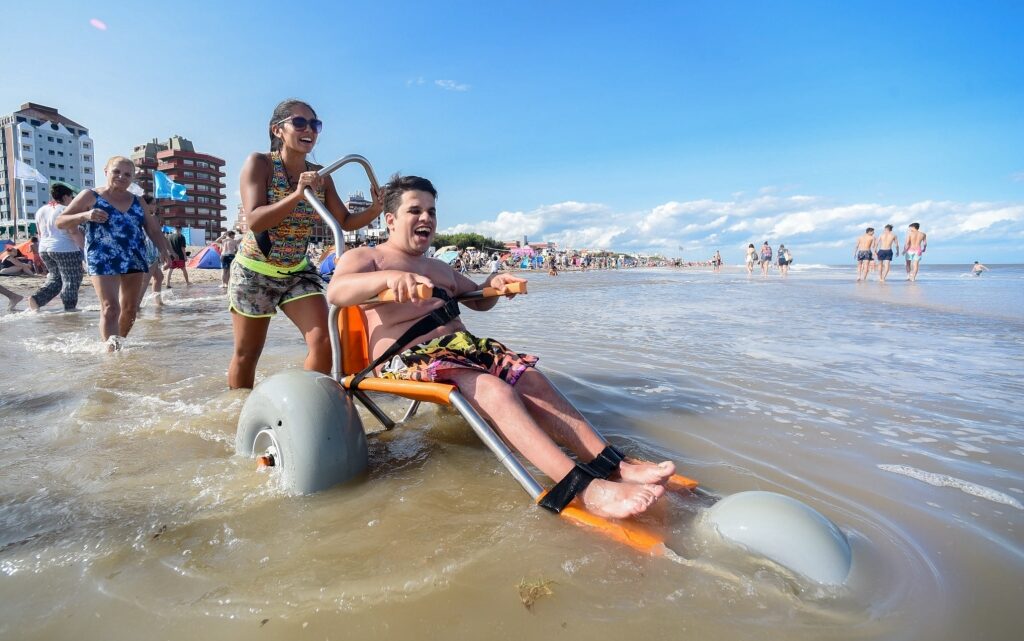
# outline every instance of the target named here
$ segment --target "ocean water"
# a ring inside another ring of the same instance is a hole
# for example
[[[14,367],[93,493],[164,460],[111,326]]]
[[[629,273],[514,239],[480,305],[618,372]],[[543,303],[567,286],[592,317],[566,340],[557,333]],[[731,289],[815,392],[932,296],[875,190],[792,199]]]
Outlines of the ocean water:
[[[82,313],[1,314],[0,330],[9,368],[0,389],[0,639],[403,639],[633,636],[654,639],[1020,639],[1024,571],[1024,266],[996,266],[978,279],[961,267],[924,264],[918,283],[903,282],[898,264],[888,283],[854,283],[853,268],[796,265],[788,278],[749,276],[739,267],[721,272],[663,269],[530,275],[530,294],[463,317],[472,330],[541,356],[540,367],[604,434],[633,455],[676,460],[680,470],[721,495],[758,488],[788,494],[827,514],[848,535],[854,550],[854,568],[847,586],[822,589],[697,533],[703,503],[675,494],[644,521],[667,535],[674,557],[648,557],[531,507],[531,502],[456,414],[427,407],[409,425],[370,439],[371,471],[365,479],[309,497],[288,496],[277,475],[233,454],[235,427],[246,393],[226,391],[225,370],[231,349],[230,319],[215,284],[176,289],[162,312],[147,306],[123,352],[106,355],[97,341],[96,300],[85,294]],[[283,318],[274,321],[258,377],[300,365],[305,350],[297,331]],[[546,582],[549,591],[526,608],[519,595],[522,582]],[[395,414],[403,405],[384,401]]]

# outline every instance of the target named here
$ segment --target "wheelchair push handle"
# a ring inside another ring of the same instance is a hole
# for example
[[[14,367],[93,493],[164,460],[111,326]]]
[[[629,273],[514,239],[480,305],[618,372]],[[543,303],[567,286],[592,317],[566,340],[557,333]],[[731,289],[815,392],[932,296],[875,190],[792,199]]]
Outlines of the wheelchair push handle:
[[[501,288],[487,287],[464,294],[458,297],[459,301],[475,300],[500,296],[527,293],[527,285],[524,281],[508,284]],[[396,293],[390,289],[385,289],[377,295],[366,301],[367,303],[392,302],[396,301]],[[429,299],[432,294],[432,288],[424,284],[417,284],[416,289],[416,297],[420,299]]]

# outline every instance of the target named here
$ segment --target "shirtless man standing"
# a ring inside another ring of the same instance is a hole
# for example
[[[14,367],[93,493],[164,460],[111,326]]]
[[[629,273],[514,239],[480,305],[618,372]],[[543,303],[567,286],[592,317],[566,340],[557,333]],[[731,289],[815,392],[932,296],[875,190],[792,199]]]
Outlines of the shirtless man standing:
[[[884,283],[889,272],[895,249],[895,256],[899,257],[899,244],[897,235],[893,231],[891,223],[884,226],[884,232],[877,241],[874,248],[880,265],[879,270],[879,281]]]
[[[875,241],[874,234],[874,228],[868,226],[865,233],[858,239],[855,250],[854,256],[858,264],[857,283],[862,280],[867,281],[872,261],[872,250]]]
[[[375,247],[361,247],[345,252],[339,259],[326,295],[332,304],[343,307],[363,303],[384,289],[394,290],[397,302],[364,306],[372,359],[377,359],[417,322],[436,311],[447,322],[408,342],[402,353],[384,363],[383,374],[393,378],[454,383],[465,397],[511,446],[549,477],[561,481],[545,498],[561,495],[561,505],[540,504],[557,512],[578,494],[589,511],[602,516],[617,518],[643,513],[665,493],[664,485],[675,469],[671,462],[656,464],[623,459],[534,366],[537,357],[513,352],[497,341],[472,336],[446,301],[481,287],[443,262],[425,257],[436,232],[436,191],[428,179],[413,176],[395,177],[383,189],[384,217],[390,234],[386,242]],[[509,273],[491,273],[482,285],[498,288],[526,281]],[[496,297],[461,303],[474,310],[485,311],[496,305]],[[420,284],[433,288],[432,298],[421,298],[416,289]],[[588,465],[577,465],[558,445],[566,447]],[[606,466],[610,454],[614,465]],[[594,473],[601,468],[611,472]]]
[[[927,243],[927,235],[920,231],[920,224],[916,222],[909,224],[908,233],[904,249],[904,253],[906,264],[907,280],[912,282],[916,281],[922,256],[926,249]]]

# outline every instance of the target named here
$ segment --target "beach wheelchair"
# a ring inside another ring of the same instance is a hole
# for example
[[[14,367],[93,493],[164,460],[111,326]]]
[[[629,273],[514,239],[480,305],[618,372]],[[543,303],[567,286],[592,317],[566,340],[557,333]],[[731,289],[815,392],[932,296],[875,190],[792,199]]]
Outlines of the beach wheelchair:
[[[368,437],[355,404],[360,403],[383,427],[386,432],[414,417],[423,402],[449,406],[458,412],[535,503],[543,499],[545,489],[453,384],[361,377],[355,387],[352,381],[371,363],[365,321],[361,307],[338,308],[332,305],[329,311],[329,328],[332,351],[332,375],[295,369],[275,374],[258,384],[246,400],[240,416],[235,439],[236,453],[280,469],[284,489],[293,494],[315,493],[355,479],[366,471],[368,464]],[[838,585],[847,579],[853,558],[845,535],[827,518],[796,499],[769,492],[743,492],[721,499],[701,489],[697,481],[675,474],[669,481],[669,489],[694,493],[715,501],[701,520],[726,540],[821,584]],[[601,518],[573,504],[562,509],[559,516],[596,530],[639,551],[658,555],[668,552],[662,537],[628,519],[620,520]],[[344,251],[344,238],[340,225],[308,187],[304,196],[334,233],[336,257]],[[318,171],[323,177],[352,162],[362,166],[374,191],[379,186],[368,160],[353,153]],[[410,401],[401,419],[393,419],[367,393],[385,394]],[[463,300],[525,292],[525,287],[501,289],[486,288],[458,298]],[[369,302],[387,302],[390,292],[384,291]]]

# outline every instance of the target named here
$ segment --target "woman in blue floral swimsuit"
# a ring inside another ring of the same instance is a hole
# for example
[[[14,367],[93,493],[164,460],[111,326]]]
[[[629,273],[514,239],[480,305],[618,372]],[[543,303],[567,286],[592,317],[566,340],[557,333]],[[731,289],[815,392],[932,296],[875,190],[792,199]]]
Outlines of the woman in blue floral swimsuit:
[[[148,274],[149,264],[146,258],[145,237],[149,237],[157,248],[163,263],[168,261],[168,247],[156,217],[146,217],[142,204],[137,197],[128,190],[134,180],[135,168],[131,160],[122,156],[114,156],[107,162],[104,172],[107,178],[107,186],[98,189],[82,191],[58,217],[57,226],[62,229],[69,229],[79,225],[84,226],[86,260],[90,276],[101,305],[100,333],[103,340],[108,341],[110,350],[118,348],[120,338],[126,337],[135,321],[139,305],[138,293]]]

